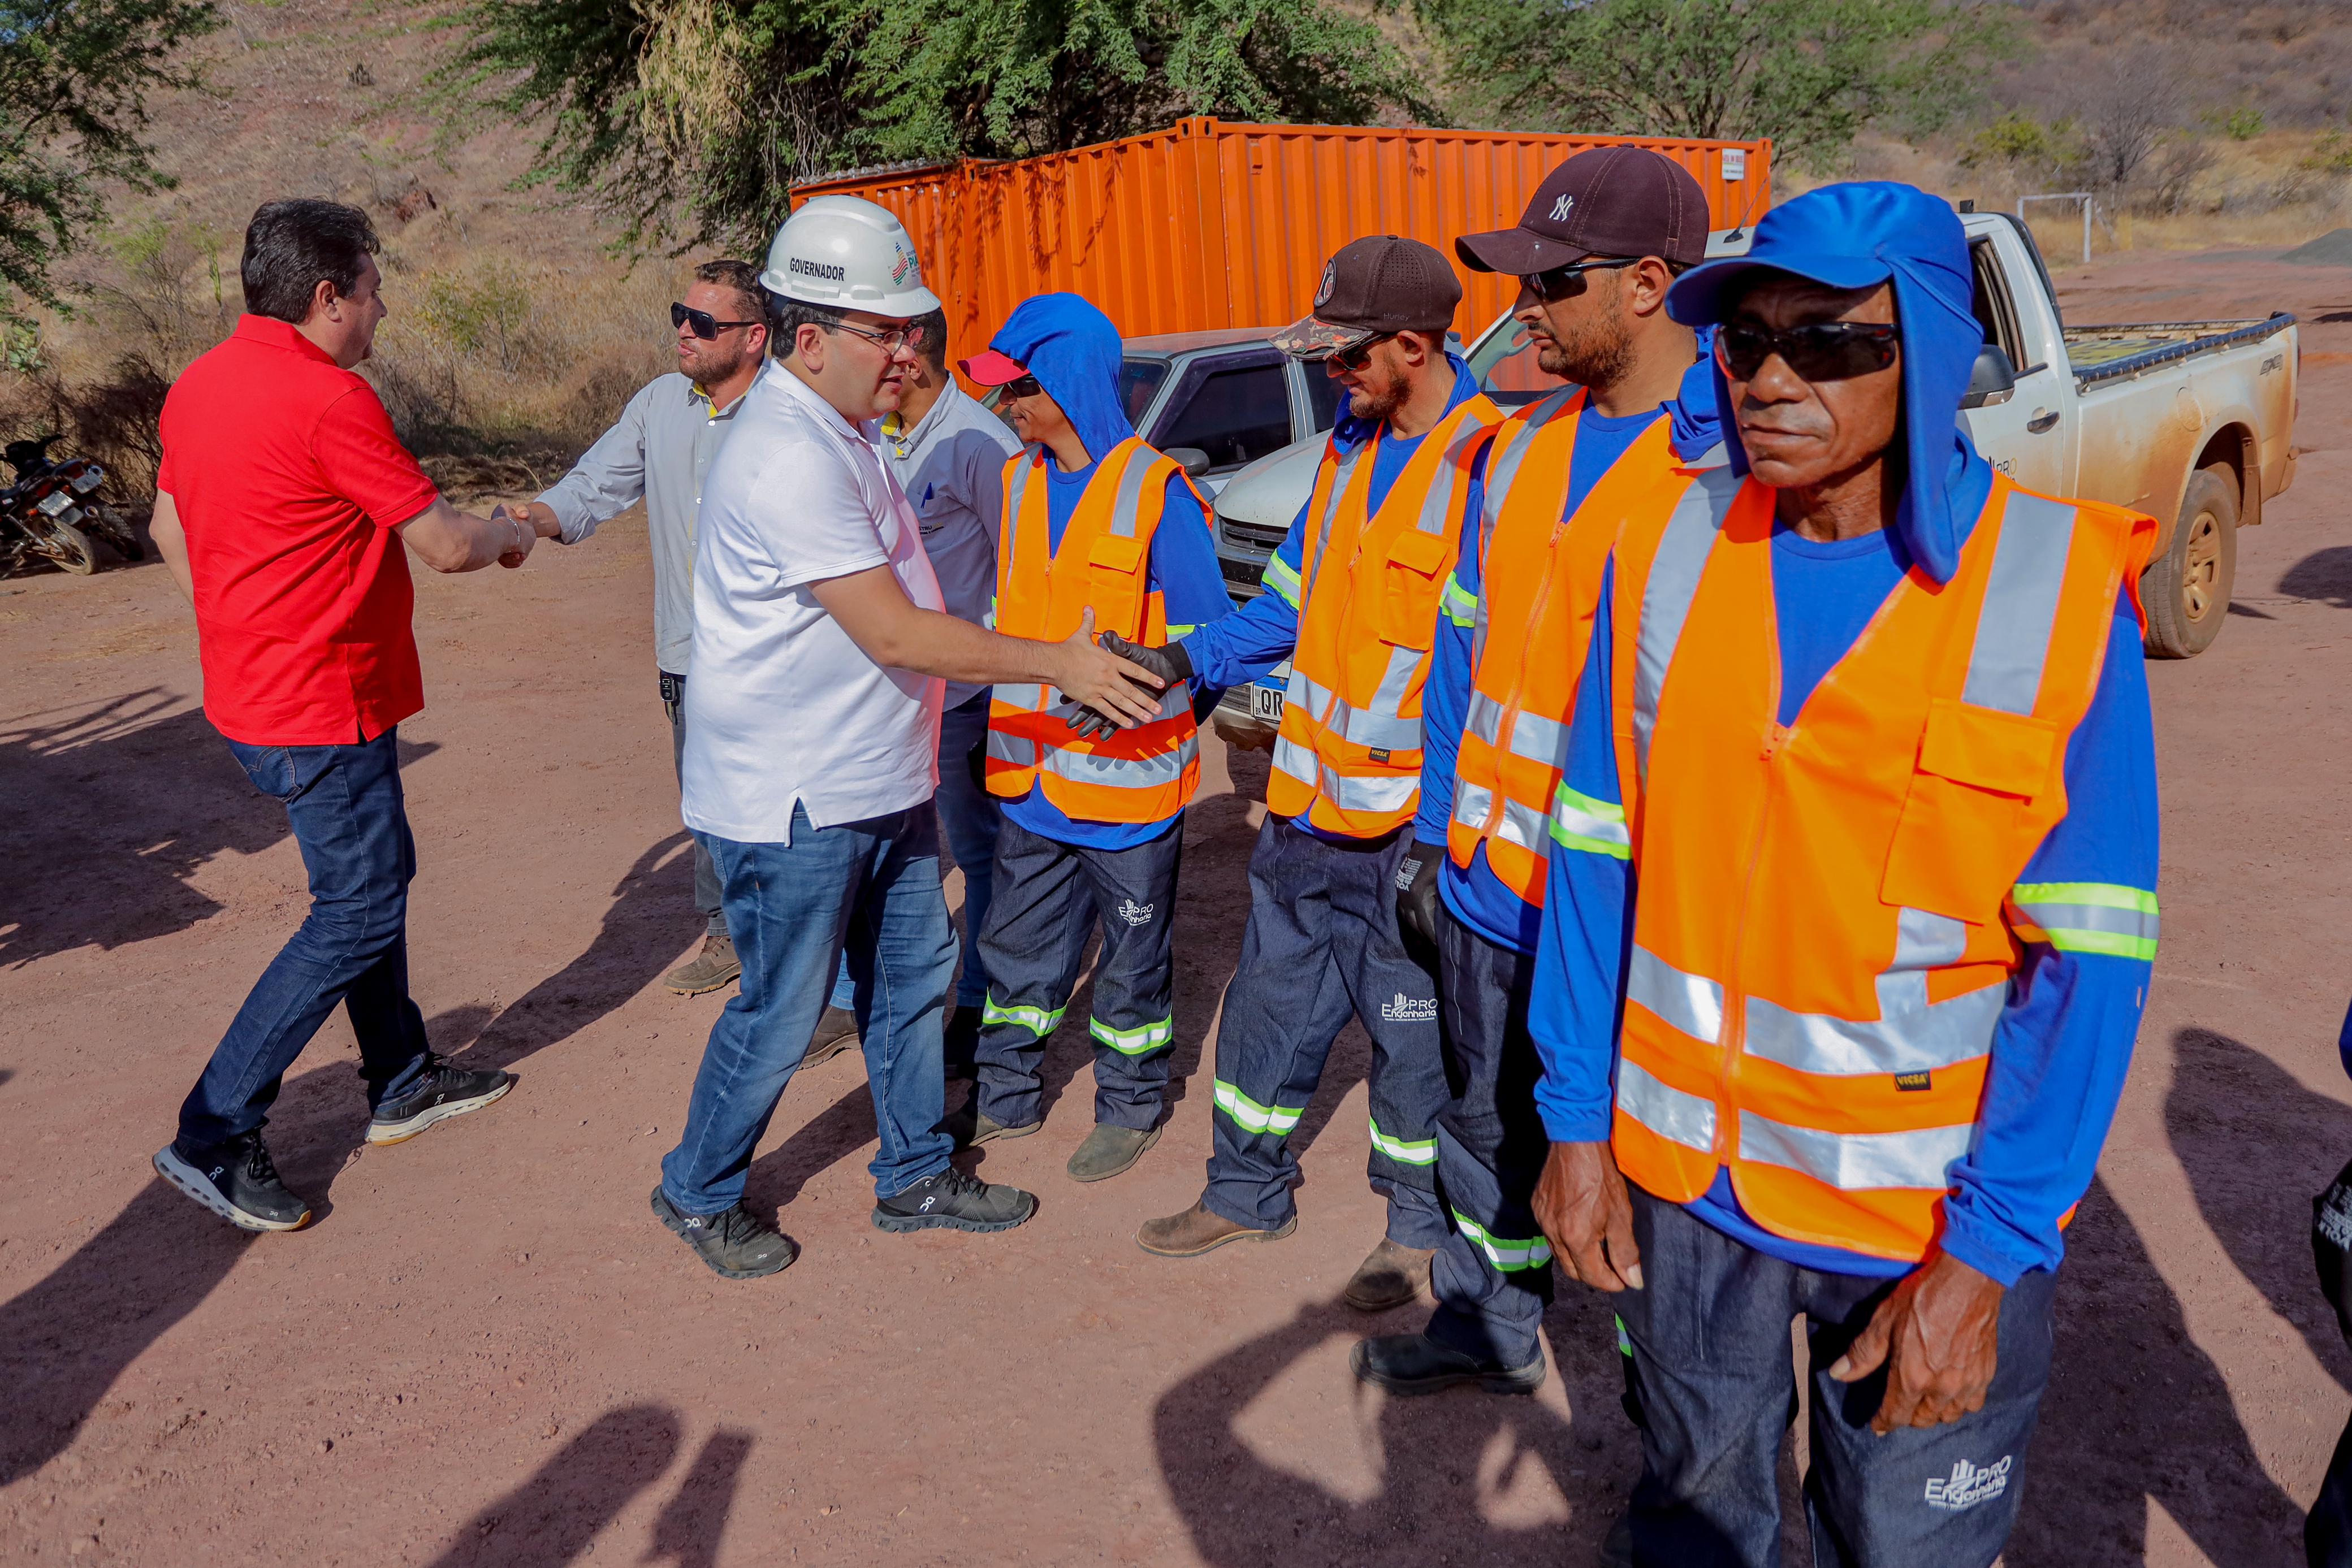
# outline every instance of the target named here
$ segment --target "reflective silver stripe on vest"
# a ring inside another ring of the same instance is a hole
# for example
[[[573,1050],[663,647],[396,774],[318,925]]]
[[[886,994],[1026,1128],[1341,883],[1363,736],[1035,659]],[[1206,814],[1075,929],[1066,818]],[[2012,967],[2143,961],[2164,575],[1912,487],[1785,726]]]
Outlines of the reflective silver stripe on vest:
[[[1178,783],[1198,752],[1197,734],[1188,734],[1175,750],[1142,758],[1118,758],[1055,747],[1048,748],[1040,770],[1075,783],[1138,789],[1160,788]]]
[[[1645,776],[1651,737],[1654,731],[1659,696],[1709,552],[1744,481],[1727,465],[1700,471],[1678,502],[1661,538],[1643,592],[1636,640],[1633,721],[1637,770]]]
[[[1907,907],[1898,914],[1898,948],[1889,969],[1876,977],[1879,1019],[1863,1021],[1795,1011],[1757,996],[1747,998],[1744,1051],[1799,1071],[1825,1075],[1857,1075],[1942,1070],[1981,1057],[1990,1050],[1992,1033],[2009,996],[2006,984],[1997,983],[1932,1003],[1928,999],[1928,970],[1957,965],[1964,955],[1967,929],[1962,922]]]
[[[1892,1188],[1942,1189],[1948,1186],[1948,1167],[1968,1155],[1974,1136],[1974,1124],[1960,1124],[1911,1131],[1874,1134],[1837,1134],[1791,1126],[1744,1110],[1740,1113],[1738,1158],[1793,1169],[1832,1186],[1846,1191]]]
[[[1272,766],[1290,778],[1317,790],[1343,811],[1388,812],[1410,810],[1418,797],[1419,773],[1370,777],[1347,776],[1322,765],[1316,754],[1287,737],[1277,734]]]
[[[1398,750],[1419,749],[1423,744],[1423,721],[1417,716],[1407,718],[1357,709],[1337,700],[1336,694],[1307,678],[1295,665],[1286,686],[1286,703],[1297,705],[1326,729],[1366,748]]]
[[[1490,454],[1489,467],[1485,476],[1477,561],[1481,579],[1473,640],[1473,672],[1483,657],[1487,627],[1486,591],[1487,549],[1509,491],[1538,431],[1562,413],[1578,390],[1573,386],[1561,389],[1538,402],[1520,422],[1527,427],[1497,458]]]
[[[1390,649],[1387,667],[1370,701],[1375,711],[1396,715],[1402,708],[1414,675],[1423,669],[1429,654],[1424,651],[1392,645]],[[1418,728],[1417,717],[1413,722]]]
[[[1725,999],[1723,986],[1712,980],[1683,972],[1636,944],[1629,959],[1625,996],[1680,1031],[1708,1044],[1721,1044]]]
[[[1716,1106],[1711,1100],[1685,1092],[1667,1084],[1635,1063],[1621,1057],[1617,1064],[1616,1107],[1661,1138],[1704,1152],[1713,1151],[1716,1131]]]
[[[1547,814],[1506,796],[1493,826],[1493,836],[1539,855],[1548,853],[1549,820]],[[1457,780],[1453,821],[1484,834],[1494,809],[1495,796],[1486,787]]]
[[[1152,452],[1139,446],[1126,463],[1115,499],[1110,531],[1112,537],[1133,538],[1137,532],[1140,498],[1146,482],[1159,463]]]
[[[1046,702],[1046,687],[1042,685],[1027,683],[999,683],[992,688],[992,700],[1028,711],[1043,709]]]
[[[1301,562],[1299,591],[1297,605],[1300,627],[1305,626],[1307,605],[1322,570],[1324,556],[1328,546],[1331,529],[1358,462],[1365,448],[1373,444],[1369,441],[1360,443],[1338,460],[1312,552],[1305,554]]]
[[[1456,517],[1453,498],[1453,476],[1458,471],[1463,453],[1478,439],[1485,427],[1465,416],[1438,463],[1416,521],[1417,529],[1424,534],[1444,535]]]
[[[1521,710],[1513,725],[1508,750],[1512,755],[1557,768],[1564,768],[1569,730],[1567,725]],[[1464,731],[1498,748],[1504,706],[1485,693],[1474,690],[1465,717]]]
[[[1483,833],[1493,802],[1493,792],[1487,787],[1457,779],[1452,821]]]
[[[1979,619],[1962,700],[1969,704],[2021,715],[2032,712],[2039,692],[2076,523],[2075,507],[2014,490],[2008,500]]]
[[[1035,744],[1025,737],[1013,736],[992,727],[986,733],[987,754],[991,758],[1023,768],[1031,768],[1036,765],[1037,758]]]

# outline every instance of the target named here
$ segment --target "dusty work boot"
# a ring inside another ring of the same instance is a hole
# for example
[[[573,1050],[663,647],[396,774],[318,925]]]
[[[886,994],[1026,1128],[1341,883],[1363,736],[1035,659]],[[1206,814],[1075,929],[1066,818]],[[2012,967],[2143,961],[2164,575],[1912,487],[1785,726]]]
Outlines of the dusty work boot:
[[[1540,1354],[1528,1367],[1510,1368],[1485,1362],[1432,1340],[1425,1333],[1372,1337],[1360,1342],[1351,1352],[1351,1367],[1360,1379],[1401,1395],[1418,1396],[1465,1384],[1478,1383],[1489,1393],[1531,1396],[1543,1385],[1548,1370]]]
[[[680,995],[700,995],[737,981],[742,969],[730,936],[723,934],[707,935],[702,949],[693,959],[666,974],[662,982],[666,988]]]
[[[1097,1124],[1069,1159],[1066,1168],[1072,1179],[1082,1183],[1100,1181],[1123,1173],[1160,1140],[1160,1127],[1139,1131],[1108,1124]]]
[[[690,1215],[678,1208],[657,1185],[649,1197],[651,1208],[667,1228],[682,1238],[712,1270],[728,1279],[743,1280],[763,1277],[782,1270],[797,1259],[797,1245],[779,1230],[757,1218],[740,1203],[716,1215]]]
[[[1026,1137],[1041,1130],[1042,1120],[1015,1127],[999,1123],[979,1111],[976,1093],[960,1109],[947,1113],[940,1125],[954,1141],[957,1149],[966,1149],[1001,1139]]]
[[[852,1010],[827,1005],[813,1034],[809,1048],[801,1065],[804,1068],[821,1065],[858,1045],[860,1040],[856,1015]]]
[[[1199,1256],[1228,1243],[1243,1239],[1268,1241],[1290,1237],[1297,1226],[1295,1215],[1277,1228],[1270,1230],[1243,1226],[1206,1209],[1203,1204],[1197,1203],[1182,1213],[1144,1222],[1135,1237],[1140,1249],[1162,1257],[1183,1258]]]
[[[1377,1312],[1410,1303],[1428,1289],[1433,1249],[1410,1249],[1384,1237],[1354,1273],[1342,1293],[1347,1304],[1361,1312]]]

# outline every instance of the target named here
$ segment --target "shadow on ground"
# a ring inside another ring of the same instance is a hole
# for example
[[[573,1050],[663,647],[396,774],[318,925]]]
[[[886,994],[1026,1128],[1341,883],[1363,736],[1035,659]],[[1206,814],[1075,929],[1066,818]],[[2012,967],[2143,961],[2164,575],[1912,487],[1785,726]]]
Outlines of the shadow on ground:
[[[7,1419],[0,1424],[0,1486],[32,1473],[64,1449],[122,1371],[204,1301],[257,1239],[206,1214],[157,1179],[51,1273],[0,1307],[0,1385],[9,1392]],[[690,865],[682,831],[651,846],[619,882],[597,935],[582,955],[501,1012],[465,1006],[438,1015],[426,1027],[436,1049],[472,1066],[511,1067],[588,1026],[643,989],[676,955],[680,944],[680,911],[690,907]],[[310,1198],[318,1224],[331,1220],[331,1187],[363,1136],[367,1112],[356,1064],[320,1065],[289,1081],[269,1118],[271,1150],[289,1186]],[[171,1129],[158,1128],[159,1146]]]
[[[2302,599],[2328,603],[2338,609],[2352,609],[2352,546],[2332,546],[2313,552],[2287,570],[2279,580],[2279,592]]]

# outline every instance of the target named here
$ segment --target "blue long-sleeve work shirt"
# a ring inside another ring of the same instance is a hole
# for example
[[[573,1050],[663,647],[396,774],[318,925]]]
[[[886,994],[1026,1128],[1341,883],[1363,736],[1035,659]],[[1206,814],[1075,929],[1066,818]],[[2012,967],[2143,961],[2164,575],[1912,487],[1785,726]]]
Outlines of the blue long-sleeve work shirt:
[[[1234,614],[1234,604],[1228,596],[1202,504],[1188,482],[1179,476],[1169,480],[1162,519],[1153,537],[1148,569],[1148,591],[1161,593],[1171,637]],[[1001,803],[1007,817],[1029,831],[1059,842],[1099,850],[1129,849],[1151,841],[1170,831],[1176,816],[1150,823],[1109,823],[1069,818],[1034,785],[1025,796]],[[1046,464],[1050,548],[1058,549],[1066,528],[1099,464],[1066,473],[1049,457]]]
[[[2029,940],[1995,1031],[1977,1134],[1968,1155],[1951,1167],[1942,1249],[2007,1286],[2032,1269],[2054,1269],[2064,1252],[2059,1220],[2086,1190],[2121,1092],[2146,996],[2155,944],[2056,929]],[[1623,847],[1554,833],[1528,1022],[1545,1067],[1537,1099],[1550,1138],[1567,1143],[1609,1137],[1616,1034],[1637,883]],[[2063,770],[2070,810],[2051,831],[2020,878],[2020,902],[2108,903],[2154,912],[2158,858],[2158,795],[2152,727],[2137,620],[2122,597],[2090,709],[2070,739]],[[1774,539],[1773,577],[1782,670],[1781,723],[1792,723],[1815,684],[1846,651],[1905,570],[1891,534],[1820,545],[1782,531]],[[1622,810],[1610,729],[1612,607],[1605,587],[1571,725],[1566,787],[1598,816]],[[1770,1256],[1821,1270],[1895,1278],[1913,1265],[1791,1240],[1767,1232],[1742,1211],[1724,1170],[1690,1208],[1702,1220]]]
[[[1423,768],[1414,832],[1417,840],[1443,847],[1453,810],[1459,746],[1475,670],[1475,628],[1483,580],[1481,515],[1484,509],[1484,476],[1491,444],[1476,456],[1454,576],[1446,590],[1423,699]],[[1541,906],[1526,903],[1492,872],[1482,842],[1466,868],[1442,861],[1439,894],[1454,915],[1491,943],[1525,954],[1534,953]],[[1652,423],[1669,412],[1664,406],[1611,419],[1587,410],[1578,415],[1563,518],[1574,515],[1594,486]]]

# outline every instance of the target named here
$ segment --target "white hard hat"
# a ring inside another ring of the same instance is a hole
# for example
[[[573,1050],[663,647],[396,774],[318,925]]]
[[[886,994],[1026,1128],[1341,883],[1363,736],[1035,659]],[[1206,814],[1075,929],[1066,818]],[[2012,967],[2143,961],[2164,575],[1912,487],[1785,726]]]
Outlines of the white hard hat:
[[[887,317],[913,318],[940,308],[940,301],[924,285],[913,241],[898,218],[881,205],[850,195],[828,195],[813,198],[792,214],[774,235],[760,281],[766,289],[783,298],[839,309],[861,309]]]

